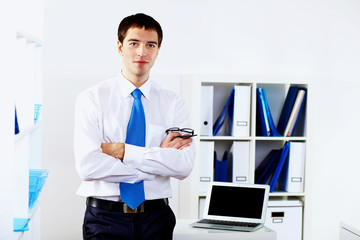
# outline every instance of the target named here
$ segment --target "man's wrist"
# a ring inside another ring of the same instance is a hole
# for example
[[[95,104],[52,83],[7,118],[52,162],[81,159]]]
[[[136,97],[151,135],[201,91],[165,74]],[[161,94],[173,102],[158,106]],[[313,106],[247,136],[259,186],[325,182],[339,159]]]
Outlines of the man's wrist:
[[[105,143],[101,145],[102,151],[104,153],[109,155],[113,157],[121,160],[122,161],[124,157],[125,151],[125,144],[123,143]]]
[[[123,162],[124,157],[125,153],[125,144],[123,143],[119,143],[119,154],[118,158]]]

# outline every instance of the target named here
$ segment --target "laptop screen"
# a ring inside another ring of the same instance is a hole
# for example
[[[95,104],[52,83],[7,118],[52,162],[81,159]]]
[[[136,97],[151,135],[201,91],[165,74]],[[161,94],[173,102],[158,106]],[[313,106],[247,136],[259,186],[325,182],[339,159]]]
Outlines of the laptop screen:
[[[263,188],[257,188],[226,186],[221,186],[213,185],[209,203],[208,215],[215,215],[227,217],[245,218],[260,219],[262,218],[262,210],[263,212],[265,189]]]

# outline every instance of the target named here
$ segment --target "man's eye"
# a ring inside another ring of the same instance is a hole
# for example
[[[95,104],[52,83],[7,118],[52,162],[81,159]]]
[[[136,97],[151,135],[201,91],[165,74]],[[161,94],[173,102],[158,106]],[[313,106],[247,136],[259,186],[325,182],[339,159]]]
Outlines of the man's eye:
[[[130,45],[132,46],[136,46],[138,44],[135,42],[131,42]]]
[[[149,44],[147,45],[151,48],[155,48],[157,46],[154,44]]]

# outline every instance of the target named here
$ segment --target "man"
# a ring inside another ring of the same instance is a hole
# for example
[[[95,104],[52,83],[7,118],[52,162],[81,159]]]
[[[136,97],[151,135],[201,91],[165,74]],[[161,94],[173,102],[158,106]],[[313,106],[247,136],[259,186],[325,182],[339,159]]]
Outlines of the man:
[[[84,239],[172,239],[172,234],[175,224],[175,217],[168,204],[168,199],[172,196],[170,184],[170,177],[185,179],[191,172],[195,155],[195,148],[189,135],[185,133],[183,128],[189,127],[189,116],[184,101],[174,93],[159,86],[149,78],[150,70],[156,59],[161,46],[162,38],[162,30],[160,24],[151,17],[144,14],[136,14],[125,18],[121,21],[118,31],[118,50],[123,59],[121,73],[117,76],[106,80],[79,94],[76,105],[75,116],[75,148],[76,168],[83,182],[76,193],[87,198],[87,207],[84,218],[83,231]]]

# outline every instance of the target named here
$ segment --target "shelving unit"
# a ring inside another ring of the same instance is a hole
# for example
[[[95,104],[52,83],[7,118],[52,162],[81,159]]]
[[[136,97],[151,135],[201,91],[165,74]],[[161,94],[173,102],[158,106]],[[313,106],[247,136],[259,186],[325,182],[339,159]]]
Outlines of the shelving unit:
[[[38,201],[30,210],[29,205],[29,169],[40,169],[42,160],[42,120],[35,123],[34,119],[35,111],[35,104],[42,104],[42,42],[26,32],[22,31],[17,31],[16,38],[16,57],[21,60],[17,61],[17,68],[22,69],[15,76],[15,92],[14,101],[16,106],[20,133],[14,136],[14,153],[13,157],[14,163],[14,213],[13,218],[30,218],[29,231],[22,233],[14,233],[17,239],[38,239],[40,236],[40,207]],[[40,120],[42,115],[40,112]]]
[[[213,121],[217,118],[224,106],[232,88],[236,85],[242,85],[251,86],[250,123],[250,127],[249,136],[241,137],[226,136],[224,131],[215,136],[200,136],[194,139],[197,149],[197,154],[193,171],[190,177],[185,181],[180,182],[180,214],[180,218],[198,218],[201,213],[199,211],[201,199],[205,198],[206,192],[199,192],[199,170],[202,166],[199,165],[200,154],[199,147],[201,142],[209,141],[213,141],[218,155],[218,159],[222,159],[222,155],[225,150],[229,151],[231,146],[234,141],[248,141],[250,146],[249,155],[248,183],[255,183],[255,169],[259,164],[272,149],[278,149],[283,147],[284,143],[288,141],[299,142],[307,142],[306,125],[306,107],[304,110],[293,137],[267,137],[259,136],[256,130],[257,122],[257,106],[256,89],[260,87],[266,90],[267,98],[274,122],[277,124],[289,87],[293,85],[308,88],[307,79],[299,77],[279,76],[259,76],[211,75],[202,74],[185,76],[182,82],[181,94],[187,103],[190,113],[192,125],[196,133],[200,133],[200,113],[202,108],[201,103],[201,86],[214,86]],[[303,204],[303,235],[308,224],[307,213],[306,191],[306,185],[309,184],[306,177],[306,170],[309,166],[309,160],[306,158],[305,171],[305,181],[304,192],[298,193],[292,193],[281,191],[276,191],[270,194],[270,200],[275,199],[280,200],[300,199]],[[222,128],[226,129],[226,125]]]
[[[5,33],[8,40],[7,45],[8,51],[6,55],[1,57],[9,60],[5,74],[1,74],[1,78],[4,79],[4,85],[6,97],[4,102],[3,115],[6,120],[2,122],[0,130],[2,137],[6,144],[0,155],[3,167],[0,182],[2,203],[0,207],[1,216],[0,217],[0,239],[40,239],[41,235],[40,230],[40,216],[41,206],[39,201],[29,210],[29,169],[41,169],[42,155],[42,115],[40,112],[40,119],[35,124],[34,117],[34,104],[42,104],[42,90],[43,80],[42,76],[43,56],[43,0],[33,0],[29,1],[21,0],[17,0],[11,5],[15,10],[11,14],[9,29]],[[14,232],[14,218],[30,219],[28,223],[29,230],[22,232]],[[16,136],[14,132],[14,126],[15,120],[14,115],[15,107],[16,107],[20,132]]]

